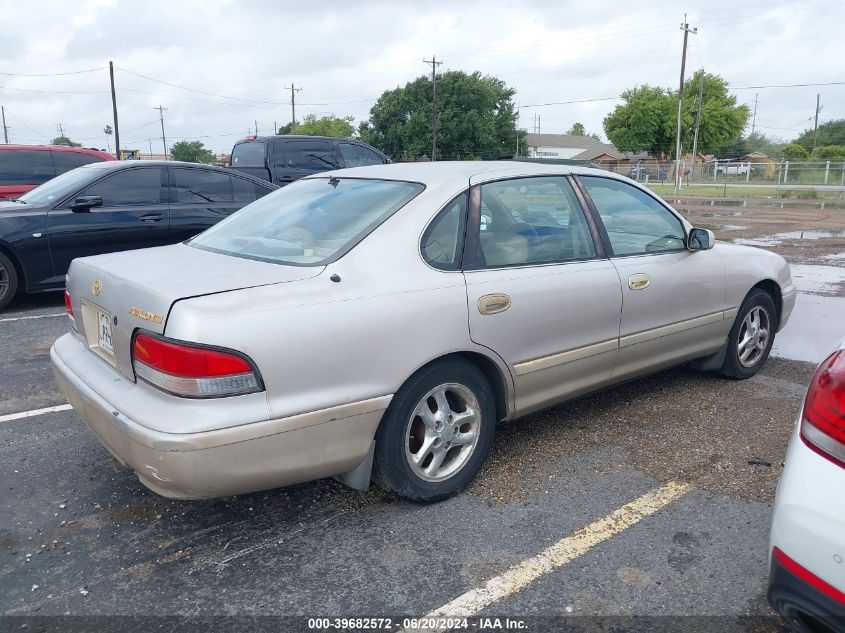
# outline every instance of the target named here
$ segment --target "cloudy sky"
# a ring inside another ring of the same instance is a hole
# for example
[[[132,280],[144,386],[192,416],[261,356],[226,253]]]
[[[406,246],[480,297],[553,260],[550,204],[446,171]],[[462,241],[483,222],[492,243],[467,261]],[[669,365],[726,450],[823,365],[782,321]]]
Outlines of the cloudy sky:
[[[88,146],[105,147],[104,125],[112,123],[107,62],[114,61],[122,147],[162,151],[157,106],[163,104],[168,142],[199,138],[216,152],[226,151],[257,124],[261,134],[291,120],[289,84],[303,87],[297,95],[297,118],[310,113],[348,115],[364,121],[378,96],[431,70],[422,61],[435,55],[444,62],[440,69],[476,70],[497,76],[516,89],[523,127],[532,132],[538,114],[542,132],[562,133],[576,120],[605,137],[601,124],[622,90],[642,83],[677,87],[682,36],[679,26],[685,10],[698,35],[691,35],[687,63],[688,74],[700,66],[727,79],[741,103],[752,104],[758,92],[757,129],[771,136],[789,140],[811,125],[817,91],[821,93],[821,121],[845,117],[845,85],[745,88],[751,86],[845,82],[845,41],[841,36],[845,5],[841,0],[753,0],[674,2],[496,0],[451,2],[355,1],[284,2],[279,0],[198,1],[80,0],[72,1],[0,0],[0,104],[5,105],[11,143],[44,143],[56,136],[59,122],[67,136]]]

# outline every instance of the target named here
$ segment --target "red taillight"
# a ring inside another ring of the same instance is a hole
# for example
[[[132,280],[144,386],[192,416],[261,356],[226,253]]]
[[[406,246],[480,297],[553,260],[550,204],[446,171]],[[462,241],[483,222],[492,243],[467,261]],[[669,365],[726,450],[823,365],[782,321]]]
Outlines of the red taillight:
[[[193,397],[229,396],[259,391],[262,387],[254,366],[244,357],[233,351],[216,349],[168,340],[139,332],[135,337],[133,345],[133,366],[137,376],[163,390],[178,395]]]
[[[815,451],[845,469],[845,350],[839,350],[822,362],[812,377],[805,401],[801,429],[801,435],[806,444]]]
[[[834,587],[805,568],[789,557],[781,550],[777,547],[773,547],[773,556],[785,569],[804,582],[831,598],[842,604],[845,604],[845,593]]]
[[[67,314],[72,318],[74,318],[71,296],[67,290],[65,290],[64,295],[64,302]]]

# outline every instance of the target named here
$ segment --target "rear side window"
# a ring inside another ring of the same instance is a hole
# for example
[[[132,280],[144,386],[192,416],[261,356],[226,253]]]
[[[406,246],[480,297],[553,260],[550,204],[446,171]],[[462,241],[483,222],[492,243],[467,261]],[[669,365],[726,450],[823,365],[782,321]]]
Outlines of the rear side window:
[[[362,146],[352,143],[341,142],[339,145],[341,155],[347,167],[354,167],[372,165],[383,164],[383,160],[378,154],[371,150]]]
[[[4,151],[0,150],[0,185],[41,184],[53,178],[56,174],[51,157],[51,152],[47,150],[40,151],[24,150],[10,150]]]
[[[298,140],[285,142],[282,147],[285,162],[280,166],[296,169],[315,171],[324,171],[336,168],[329,143],[325,141]]]
[[[230,202],[234,200],[232,181],[231,177],[227,174],[200,169],[174,168],[174,186],[176,190],[176,203],[209,203]]]
[[[421,242],[421,250],[424,258],[431,266],[444,270],[456,270],[460,269],[461,249],[463,241],[467,201],[467,194],[462,194],[446,206],[424,232]]]
[[[56,174],[58,175],[87,164],[103,161],[103,158],[96,155],[80,152],[70,152],[52,151]]]
[[[103,207],[128,206],[160,204],[162,200],[162,168],[137,168],[135,169],[126,169],[105,178],[95,183],[79,194],[81,196],[101,196],[103,200]]]
[[[236,167],[265,167],[265,143],[262,141],[249,141],[240,143],[234,146],[231,158],[231,166]]]
[[[232,177],[234,196],[234,202],[241,204],[248,204],[264,196],[273,190],[262,185],[242,178]]]

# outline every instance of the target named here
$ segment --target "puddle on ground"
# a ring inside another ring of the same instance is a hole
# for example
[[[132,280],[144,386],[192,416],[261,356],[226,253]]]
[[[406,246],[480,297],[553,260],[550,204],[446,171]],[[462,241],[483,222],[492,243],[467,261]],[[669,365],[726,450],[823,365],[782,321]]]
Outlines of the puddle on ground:
[[[825,259],[840,260],[845,259],[845,252],[841,252],[841,253],[834,254],[830,254],[823,256]]]
[[[839,296],[841,286],[845,281],[845,268],[833,266],[826,266],[802,264],[791,264],[790,268],[793,280],[799,292],[821,295]],[[845,327],[843,327],[843,336],[845,336]]]
[[[698,207],[705,206],[735,208],[771,208],[782,209],[786,208],[828,209],[845,209],[845,201],[839,200],[834,201],[828,200],[814,202],[794,201],[784,198],[769,197],[765,198],[753,198],[740,200],[732,199],[686,198],[675,198],[663,197],[666,201],[678,210],[691,206]]]
[[[766,236],[755,238],[732,238],[733,243],[752,246],[776,246],[781,244],[787,240],[816,240],[826,238],[841,238],[845,241],[845,231],[815,230],[806,230],[802,231],[794,231],[779,233],[770,236]]]
[[[778,357],[817,363],[827,357],[845,337],[845,298],[799,293],[796,299],[796,304],[789,321],[784,329],[776,335],[771,354]]]

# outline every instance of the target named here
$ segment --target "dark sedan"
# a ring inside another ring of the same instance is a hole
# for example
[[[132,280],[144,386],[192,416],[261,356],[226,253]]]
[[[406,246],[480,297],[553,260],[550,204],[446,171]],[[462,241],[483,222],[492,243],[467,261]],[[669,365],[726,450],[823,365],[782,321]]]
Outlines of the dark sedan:
[[[278,187],[261,179],[226,169],[197,164],[168,161],[119,162],[114,161],[90,164],[65,173],[32,190],[16,200],[0,202],[0,310],[7,306],[18,291],[30,293],[63,289],[65,275],[72,259],[83,256],[176,243],[193,236]]]

